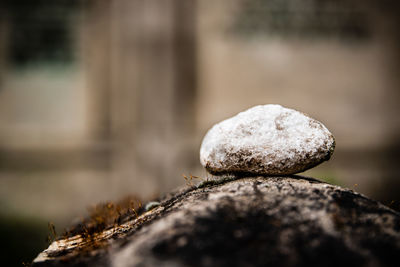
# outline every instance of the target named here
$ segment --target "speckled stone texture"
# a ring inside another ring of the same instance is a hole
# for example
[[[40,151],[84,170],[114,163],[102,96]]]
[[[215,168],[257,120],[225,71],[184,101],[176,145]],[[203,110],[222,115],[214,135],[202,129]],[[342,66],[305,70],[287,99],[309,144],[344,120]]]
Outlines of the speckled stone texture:
[[[48,257],[49,250],[41,257],[45,261],[36,261],[33,266],[113,266],[117,267],[140,266],[397,266],[400,249],[400,214],[381,204],[352,191],[304,177],[297,176],[285,177],[251,177],[234,180],[227,177],[177,192],[160,201],[160,205],[131,222],[124,232],[107,240],[111,244],[105,249],[75,253],[59,251],[58,256]]]
[[[298,173],[313,167],[330,158],[333,153],[335,145],[334,137],[323,124],[300,112],[277,105],[263,105],[251,108],[213,126],[204,137],[200,151],[200,163],[211,173],[217,175],[231,173],[235,174],[240,173],[259,175],[285,175]]]

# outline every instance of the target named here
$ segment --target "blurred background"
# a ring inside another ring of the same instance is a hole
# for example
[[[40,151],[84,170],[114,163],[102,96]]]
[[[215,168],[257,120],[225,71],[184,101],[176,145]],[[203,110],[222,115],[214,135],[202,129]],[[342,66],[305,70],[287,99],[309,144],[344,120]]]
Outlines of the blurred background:
[[[0,214],[1,258],[6,260],[6,266],[20,266],[23,261],[28,262],[46,246],[47,222],[54,222],[59,232],[76,218],[85,215],[87,206],[110,200],[117,200],[130,193],[145,200],[185,184],[182,174],[206,177],[206,173],[200,165],[198,155],[202,137],[213,124],[258,104],[276,103],[302,111],[323,122],[336,137],[337,146],[333,159],[303,174],[353,189],[400,211],[399,149],[400,107],[400,30],[399,6],[395,0],[217,0],[3,0],[0,4]]]

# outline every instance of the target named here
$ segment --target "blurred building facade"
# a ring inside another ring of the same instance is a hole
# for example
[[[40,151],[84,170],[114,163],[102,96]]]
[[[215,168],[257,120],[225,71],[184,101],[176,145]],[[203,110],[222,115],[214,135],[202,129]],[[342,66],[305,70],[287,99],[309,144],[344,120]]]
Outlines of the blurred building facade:
[[[397,199],[398,184],[397,157],[399,126],[399,42],[397,8],[394,2],[376,3],[372,1],[344,0],[318,1],[276,0],[194,1],[168,0],[58,1],[42,0],[39,4],[24,0],[3,2],[0,25],[0,174],[2,209],[20,209],[26,201],[30,210],[36,213],[46,205],[44,215],[60,213],[54,203],[75,214],[86,205],[131,193],[147,196],[169,190],[184,183],[181,173],[206,176],[198,161],[198,152],[202,136],[215,123],[257,104],[277,103],[303,111],[323,122],[337,137],[337,152],[330,162],[314,170],[311,175],[329,179],[385,201]]]

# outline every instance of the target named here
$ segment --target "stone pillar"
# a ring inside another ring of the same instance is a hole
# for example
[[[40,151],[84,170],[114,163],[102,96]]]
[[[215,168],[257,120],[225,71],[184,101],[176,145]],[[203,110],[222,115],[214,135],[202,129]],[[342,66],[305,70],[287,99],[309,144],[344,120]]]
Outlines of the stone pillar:
[[[134,185],[141,187],[150,187],[158,191],[164,191],[176,186],[181,173],[186,171],[186,168],[190,163],[183,150],[191,147],[190,139],[194,126],[194,101],[196,89],[195,2],[191,1],[167,0],[163,1],[151,0],[115,1],[112,7],[113,11],[112,66],[113,87],[112,96],[112,133],[116,141],[115,170],[125,170],[125,174],[118,174],[134,180]],[[138,176],[136,181],[133,176]]]
[[[111,25],[111,1],[105,0],[95,1],[91,0],[83,2],[84,17],[83,30],[81,36],[83,51],[84,68],[86,73],[88,96],[89,132],[90,138],[98,140],[107,141],[110,137],[110,103],[111,71],[111,36],[112,32]]]

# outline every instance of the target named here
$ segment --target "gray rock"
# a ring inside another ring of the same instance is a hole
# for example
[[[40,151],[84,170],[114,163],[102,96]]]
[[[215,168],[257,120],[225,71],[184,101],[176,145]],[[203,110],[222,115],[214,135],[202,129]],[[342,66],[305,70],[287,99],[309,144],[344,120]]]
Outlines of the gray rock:
[[[300,112],[277,105],[265,105],[253,107],[213,126],[204,137],[200,151],[200,163],[211,173],[217,175],[229,173],[238,174],[243,173],[257,175],[285,175],[298,173],[313,167],[330,158],[333,153],[335,145],[334,137],[323,124]]]
[[[89,246],[75,237],[54,243],[35,260],[33,266],[113,266],[117,267],[138,266],[396,266],[400,252],[400,214],[377,202],[369,199],[355,192],[309,178],[297,176],[287,177],[252,177],[233,180],[227,177],[177,192],[161,201],[159,206],[120,226],[110,229],[93,239],[95,243],[104,242],[108,246]]]

